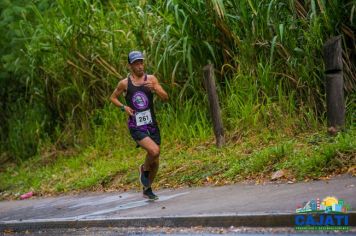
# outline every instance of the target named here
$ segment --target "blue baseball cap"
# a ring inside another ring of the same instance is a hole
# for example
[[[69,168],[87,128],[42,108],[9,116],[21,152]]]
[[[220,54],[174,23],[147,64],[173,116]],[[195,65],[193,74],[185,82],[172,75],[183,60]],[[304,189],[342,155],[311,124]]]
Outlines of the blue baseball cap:
[[[128,63],[131,64],[137,60],[140,60],[138,59],[144,60],[144,56],[142,52],[138,51],[131,51],[128,55]]]

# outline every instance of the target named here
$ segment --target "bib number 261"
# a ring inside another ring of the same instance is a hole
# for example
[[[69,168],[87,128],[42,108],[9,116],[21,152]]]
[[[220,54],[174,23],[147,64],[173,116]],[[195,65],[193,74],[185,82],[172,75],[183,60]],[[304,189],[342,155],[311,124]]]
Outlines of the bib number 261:
[[[139,126],[140,126],[152,123],[152,118],[150,110],[148,110],[141,112],[137,112],[135,115],[136,121],[136,125]]]

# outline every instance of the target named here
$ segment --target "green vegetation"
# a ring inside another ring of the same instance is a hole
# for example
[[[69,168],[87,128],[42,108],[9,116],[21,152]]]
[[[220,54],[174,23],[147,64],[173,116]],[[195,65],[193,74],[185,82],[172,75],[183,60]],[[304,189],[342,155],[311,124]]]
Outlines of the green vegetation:
[[[0,42],[0,192],[14,194],[32,189],[39,193],[52,193],[88,189],[106,188],[123,189],[135,186],[137,177],[136,168],[143,155],[142,150],[134,149],[125,124],[126,117],[107,100],[119,80],[127,75],[127,53],[133,49],[143,50],[147,57],[147,72],[156,74],[170,95],[169,103],[157,102],[158,117],[163,137],[161,170],[159,176],[161,187],[210,183],[224,184],[250,178],[266,177],[276,170],[286,170],[289,179],[317,178],[335,172],[340,173],[355,165],[355,141],[356,67],[354,63],[355,2],[336,0],[282,1],[276,0],[202,1],[161,0],[157,1],[139,0],[124,1],[46,0],[5,0],[0,3],[0,31],[2,35]],[[326,127],[322,48],[328,37],[342,35],[347,121],[345,131],[334,138],[325,134]],[[215,149],[206,95],[202,80],[202,67],[208,63],[214,63],[228,145],[221,150]]]
[[[351,130],[334,137],[318,133],[305,133],[292,137],[287,135],[272,133],[266,129],[253,136],[247,136],[237,140],[232,139],[223,149],[214,148],[213,140],[202,141],[196,140],[192,146],[184,143],[165,143],[161,160],[161,168],[158,175],[158,181],[154,186],[162,188],[186,186],[217,185],[228,184],[246,180],[263,181],[270,180],[272,171],[283,170],[284,174],[282,181],[290,181],[294,182],[307,179],[317,179],[328,175],[354,171],[348,168],[356,165],[355,153],[356,149],[355,130]],[[134,143],[130,141],[122,143],[118,139],[128,134],[124,133],[117,139],[112,139],[112,143],[106,148],[99,148],[94,145],[85,148],[81,148],[80,153],[72,154],[49,153],[24,162],[19,166],[9,166],[6,172],[0,174],[0,186],[2,186],[2,197],[13,197],[30,190],[35,191],[38,195],[83,190],[114,190],[139,189],[138,182],[138,163],[142,162],[144,152],[140,149],[133,149]]]

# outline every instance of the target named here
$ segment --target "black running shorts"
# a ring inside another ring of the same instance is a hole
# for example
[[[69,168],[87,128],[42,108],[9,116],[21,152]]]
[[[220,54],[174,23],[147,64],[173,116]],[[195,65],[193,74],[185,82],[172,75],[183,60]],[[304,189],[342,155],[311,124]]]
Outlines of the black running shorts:
[[[160,145],[161,142],[160,131],[158,127],[155,127],[154,131],[148,131],[150,130],[144,131],[143,131],[133,128],[129,128],[130,133],[132,137],[136,142],[141,140],[146,137],[150,137],[157,145]]]

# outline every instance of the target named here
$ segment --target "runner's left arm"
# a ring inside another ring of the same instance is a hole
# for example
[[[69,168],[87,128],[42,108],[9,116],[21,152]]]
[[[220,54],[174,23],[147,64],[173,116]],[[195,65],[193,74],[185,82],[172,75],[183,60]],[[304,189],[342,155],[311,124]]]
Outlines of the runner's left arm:
[[[152,89],[150,90],[154,92],[163,100],[168,100],[168,95],[167,93],[160,84],[157,78],[153,75],[151,75],[150,81],[149,81],[144,85]]]

